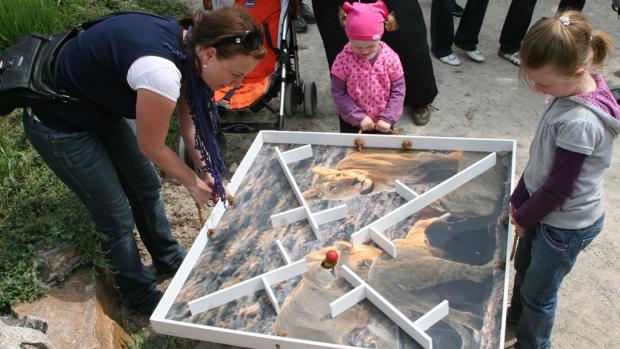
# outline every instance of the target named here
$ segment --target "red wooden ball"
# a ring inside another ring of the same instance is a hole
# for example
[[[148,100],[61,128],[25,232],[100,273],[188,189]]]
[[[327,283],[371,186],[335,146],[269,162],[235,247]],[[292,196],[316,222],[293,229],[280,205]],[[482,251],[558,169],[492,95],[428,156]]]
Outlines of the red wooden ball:
[[[338,252],[335,250],[331,250],[327,251],[325,259],[328,263],[335,264],[333,265],[337,264],[338,258]]]

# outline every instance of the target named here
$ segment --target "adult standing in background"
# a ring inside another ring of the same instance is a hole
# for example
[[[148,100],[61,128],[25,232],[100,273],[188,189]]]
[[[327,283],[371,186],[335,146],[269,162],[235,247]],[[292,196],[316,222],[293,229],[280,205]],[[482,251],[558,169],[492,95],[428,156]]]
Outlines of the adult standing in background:
[[[512,0],[504,22],[499,41],[500,45],[498,56],[519,67],[520,61],[518,54],[520,49],[521,43],[524,38],[529,27],[537,0]],[[583,9],[586,0],[561,0],[557,10],[564,10],[571,9],[580,11]]]
[[[452,13],[453,10],[451,0],[433,0],[431,7],[431,24],[430,28],[431,36],[431,51],[435,57],[439,59],[442,63],[455,66],[460,65],[461,61],[451,48],[453,44],[463,50],[470,59],[480,63],[484,61],[486,57],[477,49],[478,38],[487,8],[489,0],[467,0],[464,11],[455,34],[454,29],[454,21]]]
[[[392,48],[399,56],[403,67],[406,86],[406,92],[404,104],[411,107],[413,122],[417,125],[424,125],[429,122],[433,102],[438,92],[427,42],[426,27],[421,9],[417,0],[383,0],[393,14],[400,27],[395,31],[385,33],[382,40]],[[325,50],[330,70],[337,55],[349,41],[339,20],[338,14],[344,0],[313,0],[312,3],[318,26]]]

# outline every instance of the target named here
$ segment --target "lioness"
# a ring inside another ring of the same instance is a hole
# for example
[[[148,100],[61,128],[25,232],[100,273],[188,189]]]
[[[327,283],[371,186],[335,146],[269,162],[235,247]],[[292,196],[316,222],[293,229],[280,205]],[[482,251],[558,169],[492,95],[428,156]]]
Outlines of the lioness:
[[[430,152],[426,151],[404,152],[373,150],[374,151],[353,152],[345,157],[336,165],[336,169],[332,169],[318,166],[311,169],[317,175],[312,188],[304,192],[304,197],[308,199],[331,200],[347,200],[356,196],[394,190],[394,180],[399,179],[418,184],[435,183],[443,181],[456,173],[458,169],[458,161],[464,154],[460,151],[455,151],[448,154]]]

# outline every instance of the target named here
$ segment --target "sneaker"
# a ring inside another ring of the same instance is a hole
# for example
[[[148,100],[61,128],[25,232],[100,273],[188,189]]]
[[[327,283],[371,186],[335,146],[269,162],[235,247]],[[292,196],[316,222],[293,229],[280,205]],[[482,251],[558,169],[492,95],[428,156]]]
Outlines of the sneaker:
[[[485,58],[485,56],[477,49],[473,51],[469,51],[465,50],[466,53],[469,58],[479,63],[480,63],[484,62]]]
[[[461,63],[460,59],[453,53],[447,56],[441,57],[440,56],[439,60],[444,63],[449,65],[456,66],[460,65]]]
[[[519,53],[520,52],[510,53],[506,53],[500,49],[498,51],[498,56],[503,59],[506,60],[514,65],[519,66],[520,66],[520,58],[518,57]]]
[[[298,18],[293,21],[293,23],[294,29],[296,33],[304,33],[307,31],[308,27],[308,26],[303,16],[299,16]]]
[[[451,0],[452,14],[455,17],[462,17],[462,16],[464,12],[464,8],[457,4],[455,0]]]
[[[432,111],[434,108],[436,111],[436,108],[430,105],[426,105],[428,106],[420,107],[413,107],[411,108],[412,116],[413,123],[419,126],[421,126],[425,125],[429,122]]]
[[[301,7],[301,14],[307,24],[314,24],[316,23],[316,19],[313,12],[309,7],[309,6],[302,2]]]

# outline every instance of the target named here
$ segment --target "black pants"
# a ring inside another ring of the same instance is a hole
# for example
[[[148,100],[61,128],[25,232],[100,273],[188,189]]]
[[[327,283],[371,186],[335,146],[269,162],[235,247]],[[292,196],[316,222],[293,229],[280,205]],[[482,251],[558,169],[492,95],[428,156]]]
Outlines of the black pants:
[[[504,23],[499,41],[500,43],[500,48],[503,52],[511,54],[519,51],[522,42],[530,25],[536,3],[536,0],[512,0]],[[585,0],[561,0],[558,7],[558,10],[570,8],[581,11],[585,4]]]
[[[406,84],[406,92],[404,104],[413,107],[423,107],[432,103],[438,93],[427,41],[426,27],[421,9],[417,0],[384,0],[389,11],[393,12],[399,26],[398,30],[385,33],[382,39],[387,44],[399,55],[403,67]],[[312,3],[319,31],[322,38],[328,62],[330,68],[337,55],[341,51],[348,40],[338,18],[338,12],[344,0],[313,0]]]
[[[431,39],[431,52],[438,58],[450,55],[452,52],[452,43],[462,49],[469,51],[474,51],[478,43],[478,38],[486,12],[489,0],[468,0],[464,8],[464,12],[460,20],[456,35],[454,32],[454,21],[452,13],[452,5],[450,0],[433,0],[431,7],[431,21],[430,25]]]

